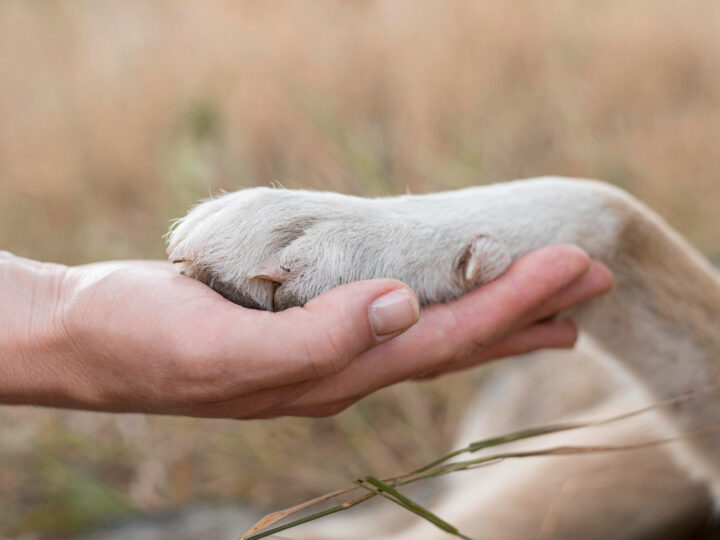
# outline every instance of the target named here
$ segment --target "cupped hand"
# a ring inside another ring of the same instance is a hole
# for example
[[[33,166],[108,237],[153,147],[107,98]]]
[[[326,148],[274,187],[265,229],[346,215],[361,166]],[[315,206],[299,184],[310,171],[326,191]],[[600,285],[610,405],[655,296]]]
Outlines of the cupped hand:
[[[547,347],[571,347],[577,334],[570,320],[546,320],[552,315],[609,290],[613,282],[608,269],[573,246],[551,246],[522,257],[502,277],[452,302],[419,310],[413,292],[399,281],[384,279],[353,283],[330,290],[300,307],[277,313],[250,310],[233,304],[199,282],[178,274],[170,263],[141,261],[108,262],[75,267],[42,264],[6,254],[0,258],[0,323],[7,325],[0,337],[0,401],[110,411],[143,412],[209,417],[252,418],[286,415],[321,416],[335,413],[375,390],[405,380],[465,368],[497,358]]]

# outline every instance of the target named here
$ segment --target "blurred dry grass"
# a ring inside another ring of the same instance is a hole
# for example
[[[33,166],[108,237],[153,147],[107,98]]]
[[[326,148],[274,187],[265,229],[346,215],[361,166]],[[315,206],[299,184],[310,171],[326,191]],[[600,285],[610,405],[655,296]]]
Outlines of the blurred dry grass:
[[[507,0],[435,2],[429,1],[305,2],[73,1],[35,2],[4,0],[0,14],[0,247],[28,256],[67,263],[126,257],[163,257],[162,237],[170,218],[183,214],[189,204],[212,191],[280,181],[288,187],[311,187],[374,195],[411,190],[420,192],[548,173],[600,178],[617,183],[647,201],[706,253],[720,254],[717,205],[720,200],[720,4],[714,0],[546,1]],[[141,510],[166,508],[196,500],[245,500],[277,506],[335,486],[362,472],[392,473],[437,454],[446,444],[469,390],[464,377],[457,377],[424,386],[408,385],[386,391],[334,419],[319,421],[227,422],[14,409],[1,410],[0,521],[10,533],[46,529],[63,538],[94,520]]]

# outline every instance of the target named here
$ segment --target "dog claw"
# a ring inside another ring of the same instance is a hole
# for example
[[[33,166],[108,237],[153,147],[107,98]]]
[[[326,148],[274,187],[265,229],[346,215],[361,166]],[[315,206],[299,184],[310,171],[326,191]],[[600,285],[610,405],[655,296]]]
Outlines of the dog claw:
[[[249,279],[263,279],[280,284],[284,283],[290,277],[290,269],[273,261],[265,261],[252,268],[245,276]]]
[[[476,279],[480,269],[480,263],[479,265],[478,255],[471,252],[470,257],[465,268],[465,273],[464,277],[468,282],[472,282]]]

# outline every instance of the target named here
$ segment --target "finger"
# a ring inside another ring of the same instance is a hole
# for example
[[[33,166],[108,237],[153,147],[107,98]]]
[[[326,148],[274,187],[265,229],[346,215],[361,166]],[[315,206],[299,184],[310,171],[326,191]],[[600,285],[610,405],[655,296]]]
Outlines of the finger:
[[[599,261],[591,261],[590,268],[586,273],[532,310],[517,324],[515,328],[521,328],[535,322],[557,314],[589,299],[609,292],[613,285],[613,276],[608,267]]]
[[[428,311],[432,311],[432,316],[449,317],[445,307],[450,308],[452,315],[450,326],[451,335],[459,340],[485,345],[504,335],[531,313],[586,274],[591,269],[591,262],[586,253],[576,246],[568,245],[557,245],[542,248],[516,261],[505,274],[496,280],[448,304],[431,307]],[[442,326],[444,321],[433,321]]]
[[[224,336],[220,342],[226,351],[226,365],[236,364],[238,383],[244,388],[255,390],[293,383],[324,376],[343,370],[356,358],[376,346],[403,332],[418,321],[419,307],[416,295],[404,284],[396,280],[381,279],[352,283],[335,288],[311,300],[303,308],[294,308],[277,313],[251,311],[235,306],[236,317],[227,318],[218,332]],[[238,355],[249,360],[237,367]],[[228,343],[227,336],[237,336]]]
[[[574,324],[568,320],[559,320],[530,325],[497,341],[477,352],[416,377],[420,379],[433,378],[446,373],[466,369],[489,361],[527,353],[546,348],[572,348],[577,340],[577,330]]]
[[[518,330],[511,330],[509,335],[502,337],[497,341],[486,346],[469,351],[464,360],[454,361],[445,368],[431,371],[431,376],[436,376],[442,373],[467,368],[479,363],[514,355],[526,353],[541,348],[573,347],[578,332],[570,321],[550,321],[546,324],[536,322],[554,315],[591,298],[608,292],[612,288],[613,282],[611,271],[600,261],[591,261],[589,270],[584,274],[534,309],[513,326]]]
[[[567,320],[537,322],[559,313],[591,298],[608,292],[612,287],[613,281],[611,271],[600,261],[591,261],[590,269],[576,280],[551,297],[520,320],[507,335],[484,347],[469,350],[464,359],[456,361],[441,369],[432,371],[430,376],[436,376],[442,373],[464,369],[483,362],[529,352],[542,348],[551,348],[572,347],[577,337],[577,331],[573,323]]]
[[[419,323],[401,335],[374,349],[339,372],[320,381],[314,389],[297,401],[305,403],[313,399],[329,402],[340,402],[351,397],[364,395],[383,387],[442,366],[471,350],[482,348],[507,332],[518,319],[526,315],[587,271],[590,265],[589,257],[575,246],[558,245],[540,249],[520,259],[500,278],[448,304],[432,306],[424,310]]]

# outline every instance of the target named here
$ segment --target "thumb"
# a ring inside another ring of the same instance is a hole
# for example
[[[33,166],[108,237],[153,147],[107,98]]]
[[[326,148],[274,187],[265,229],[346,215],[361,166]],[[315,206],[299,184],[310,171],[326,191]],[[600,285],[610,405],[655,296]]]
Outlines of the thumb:
[[[414,292],[402,282],[390,279],[379,279],[352,283],[334,288],[311,300],[302,308],[291,309],[275,314],[279,321],[274,330],[283,333],[276,338],[295,351],[292,357],[302,356],[296,365],[304,372],[295,374],[303,379],[327,376],[343,369],[358,356],[377,345],[402,333],[415,324],[419,317],[419,304]]]

